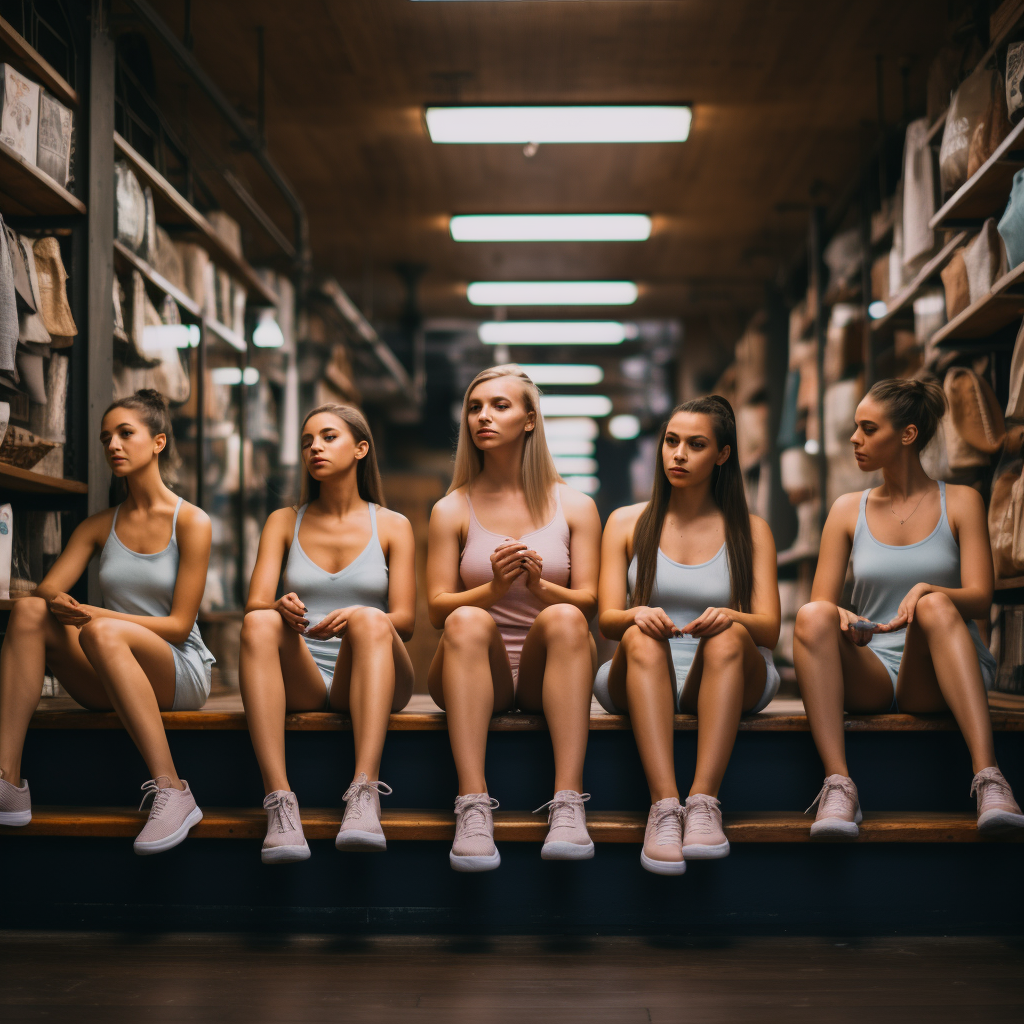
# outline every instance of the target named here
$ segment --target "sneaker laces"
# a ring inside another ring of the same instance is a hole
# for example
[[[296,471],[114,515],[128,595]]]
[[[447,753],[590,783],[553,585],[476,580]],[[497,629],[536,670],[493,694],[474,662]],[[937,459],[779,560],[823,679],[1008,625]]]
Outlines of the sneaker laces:
[[[977,792],[980,798],[984,798],[983,789],[992,788],[998,791],[999,795],[1012,799],[1012,791],[1007,781],[999,769],[995,767],[988,767],[975,774],[969,794],[973,797]]]
[[[655,805],[653,809],[653,821],[656,841],[655,846],[682,844],[682,818],[685,810],[679,805],[674,806],[668,805],[659,807]]]
[[[499,802],[487,793],[459,796],[455,803],[455,811],[457,819],[457,832],[460,838],[469,838],[478,837],[491,838],[486,811],[499,808]]]
[[[820,806],[825,816],[830,816],[829,811],[844,809],[835,807],[836,802],[843,799],[847,800],[855,806],[858,801],[856,786],[848,776],[832,775],[825,779],[821,790],[813,802],[804,813],[809,814]]]
[[[170,796],[171,786],[161,788],[158,784],[159,778],[167,778],[166,776],[162,776],[157,779],[149,780],[140,787],[144,794],[139,806],[140,812],[144,807],[147,800],[152,798],[151,816],[158,815],[163,811]]]
[[[366,780],[361,781],[357,779],[351,783],[344,793],[342,799],[347,803],[355,798],[361,801],[372,799],[372,792],[376,791],[379,795],[390,795],[393,791],[391,787],[377,779],[372,781]]]
[[[687,800],[686,805],[683,809],[687,831],[692,831],[700,835],[709,835],[718,830],[715,817],[714,810],[720,807],[720,802],[715,798],[706,794],[694,794]]]
[[[275,831],[280,834],[301,829],[301,823],[296,820],[297,815],[293,815],[293,803],[297,812],[297,802],[291,792],[285,791],[279,791],[268,795],[263,804],[270,817],[268,831]]]
[[[558,791],[553,799],[543,804],[532,813],[537,814],[549,808],[549,828],[564,827],[575,828],[577,808],[582,812],[582,805],[592,797],[589,793],[581,794],[574,791]]]

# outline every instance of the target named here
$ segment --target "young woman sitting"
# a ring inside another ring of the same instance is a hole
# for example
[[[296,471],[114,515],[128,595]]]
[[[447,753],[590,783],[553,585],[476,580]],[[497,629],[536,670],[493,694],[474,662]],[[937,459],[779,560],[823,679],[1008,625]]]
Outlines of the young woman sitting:
[[[166,401],[158,392],[146,389],[111,405],[102,418],[100,440],[113,475],[126,486],[127,496],[119,505],[89,517],[75,529],[67,545],[33,595],[16,602],[0,655],[0,824],[25,825],[32,819],[29,786],[21,776],[22,750],[29,721],[38,704],[47,666],[76,701],[90,709],[115,711],[143,757],[152,778],[143,785],[144,801],[153,797],[148,820],[133,844],[136,854],[154,854],[177,846],[203,817],[186,782],[176,775],[160,711],[201,709],[209,694],[213,659],[201,640],[196,620],[206,581],[211,542],[209,516],[170,491],[161,476],[161,467],[175,465],[173,438]],[[98,552],[102,606],[78,603],[68,592]]]
[[[372,437],[363,415],[347,405],[324,405],[307,414],[300,432],[304,468],[299,508],[283,508],[271,514],[262,533],[242,627],[239,678],[248,726],[265,785],[268,828],[261,855],[264,864],[304,860],[311,855],[302,830],[297,799],[289,785],[285,764],[285,714],[330,709],[351,714],[355,749],[355,774],[343,797],[346,807],[335,847],[341,850],[383,851],[387,846],[380,822],[379,794],[392,791],[377,778],[390,714],[408,704],[414,684],[413,666],[403,642],[412,635],[415,615],[414,537],[408,519],[386,509]]]
[[[844,495],[834,503],[824,527],[810,603],[798,610],[793,651],[797,677],[813,736],[827,776],[810,810],[818,809],[810,835],[822,838],[856,838],[861,817],[857,788],[848,773],[842,713],[932,713],[952,711],[968,745],[975,773],[970,794],[977,794],[978,828],[985,831],[1024,826],[1024,819],[996,762],[986,692],[993,684],[996,665],[973,620],[988,617],[993,594],[993,572],[984,501],[975,489],[932,481],[921,466],[920,453],[935,432],[946,405],[939,383],[905,379],[879,380],[857,407],[851,440],[860,470],[883,472],[880,487]],[[853,580],[852,611],[839,607],[849,567]]]
[[[778,691],[779,679],[770,652],[778,640],[781,620],[774,539],[766,523],[748,511],[737,454],[735,418],[730,403],[716,395],[679,404],[660,433],[651,501],[617,509],[609,518],[603,535],[599,624],[604,636],[621,641],[612,660],[599,669],[593,691],[608,712],[629,714],[653,801],[640,862],[653,874],[683,874],[686,859],[720,858],[730,853],[717,796],[735,740],[741,715],[761,712]],[[698,715],[696,772],[685,805],[680,805],[674,762],[674,715],[678,712]]]
[[[594,501],[561,482],[545,442],[537,388],[518,366],[511,364],[483,371],[471,382],[464,399],[453,482],[446,497],[436,504],[430,521],[428,559],[428,599],[431,622],[445,631],[429,671],[430,696],[445,710],[459,782],[455,839],[450,856],[451,867],[460,871],[487,871],[501,864],[493,838],[492,810],[498,805],[489,795],[483,769],[490,716],[516,708],[545,715],[555,754],[555,794],[549,804],[549,831],[540,855],[546,859],[587,859],[595,852],[585,824],[582,772],[589,731],[591,681],[596,654],[588,623],[596,608],[600,523]]]

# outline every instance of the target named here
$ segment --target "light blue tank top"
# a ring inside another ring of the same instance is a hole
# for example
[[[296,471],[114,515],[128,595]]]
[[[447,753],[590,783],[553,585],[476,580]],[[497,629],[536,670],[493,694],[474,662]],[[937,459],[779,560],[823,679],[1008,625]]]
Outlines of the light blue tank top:
[[[355,559],[337,573],[329,573],[312,561],[302,548],[299,539],[300,524],[309,504],[303,505],[299,509],[282,579],[283,593],[295,592],[305,605],[310,626],[315,625],[333,610],[350,606],[374,607],[386,613],[388,609],[389,583],[388,566],[379,540],[375,505],[370,501],[371,536],[366,546]],[[322,640],[303,637],[318,666],[329,683],[340,648],[341,637]]]
[[[697,618],[709,607],[729,607],[731,598],[731,584],[726,545],[724,544],[709,561],[694,565],[686,565],[672,560],[658,547],[656,577],[648,606],[662,608],[677,627],[682,627]],[[634,592],[637,576],[637,561],[635,555],[628,570],[627,579],[630,594]],[[696,641],[689,637],[672,640],[677,643],[680,639]]]
[[[150,554],[140,553],[126,547],[116,535],[116,526],[120,505],[115,509],[113,523],[100,555],[99,582],[104,607],[123,614],[163,617],[170,615],[179,562],[179,551],[176,538],[176,525],[183,499],[179,497],[173,516],[171,540],[162,551]],[[185,644],[171,645],[184,653],[193,652],[207,665],[212,665],[215,660],[202,641],[197,622],[193,624]]]

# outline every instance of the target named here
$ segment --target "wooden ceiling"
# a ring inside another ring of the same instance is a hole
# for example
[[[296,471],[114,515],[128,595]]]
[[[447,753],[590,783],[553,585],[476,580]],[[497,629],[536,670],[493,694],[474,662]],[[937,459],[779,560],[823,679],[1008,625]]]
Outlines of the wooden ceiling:
[[[386,319],[398,313],[404,292],[395,265],[422,264],[421,309],[429,316],[472,316],[464,285],[474,279],[634,279],[643,287],[632,315],[655,318],[753,306],[804,237],[811,200],[827,203],[841,193],[877,135],[876,54],[882,54],[886,121],[893,125],[902,113],[901,65],[906,67],[910,111],[922,109],[928,62],[945,35],[947,3],[930,0],[622,0],[435,2],[404,0],[306,0],[302,2],[207,0],[192,5],[195,55],[240,110],[255,115],[257,88],[256,27],[266,27],[266,132],[270,151],[307,206],[315,270],[336,275],[371,315]],[[432,103],[654,103],[691,101],[695,113],[690,139],[684,144],[542,146],[531,159],[517,146],[443,146],[431,144],[422,122],[423,106]],[[644,243],[540,244],[458,244],[447,235],[447,215],[472,212],[621,212],[653,213],[655,233]],[[228,136],[193,86],[183,104],[198,133],[214,141],[286,230],[289,216],[251,159],[228,148]],[[182,75],[155,40],[152,47],[161,104],[173,118],[183,109]],[[183,29],[185,0],[158,0],[154,5],[177,33]],[[255,227],[248,250],[255,263],[272,250]]]

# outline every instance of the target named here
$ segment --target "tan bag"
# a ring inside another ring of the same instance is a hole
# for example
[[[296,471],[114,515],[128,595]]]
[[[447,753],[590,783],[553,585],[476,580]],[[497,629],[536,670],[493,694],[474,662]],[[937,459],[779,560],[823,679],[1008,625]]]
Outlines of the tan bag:
[[[967,177],[972,177],[992,155],[1009,133],[1011,128],[1007,112],[1004,80],[999,72],[994,72],[991,79],[989,103],[982,121],[974,126],[968,150]]]
[[[944,288],[947,320],[951,320],[964,310],[970,305],[970,293],[968,276],[964,256],[964,246],[955,251],[947,266],[940,272]]]
[[[988,524],[996,578],[1007,578],[1024,575],[1024,532],[1022,528],[1022,509],[1024,505],[1024,461],[1020,453],[1022,427],[1008,433],[1005,451],[993,478],[988,516]]]
[[[1005,422],[995,394],[989,384],[975,372],[965,367],[954,367],[946,374],[944,388],[949,410],[944,418],[948,421],[945,436],[949,468],[952,472],[988,464],[992,455],[1002,447],[1006,435]]]
[[[994,218],[987,218],[980,232],[964,249],[963,258],[968,278],[969,296],[970,303],[974,303],[989,293],[996,280],[1006,272],[1006,251]]]

